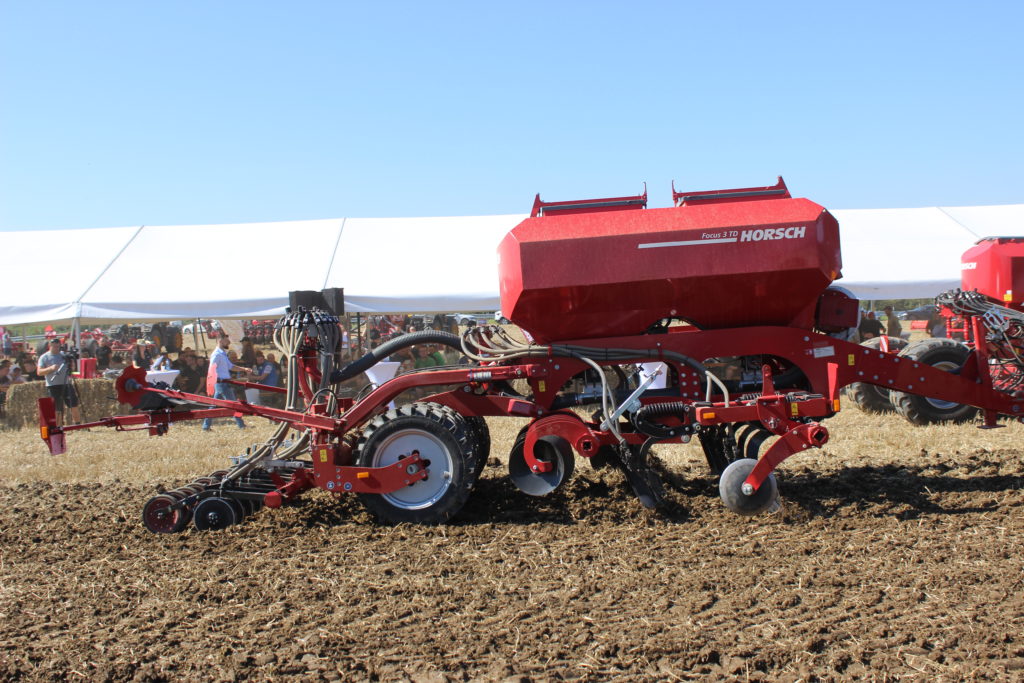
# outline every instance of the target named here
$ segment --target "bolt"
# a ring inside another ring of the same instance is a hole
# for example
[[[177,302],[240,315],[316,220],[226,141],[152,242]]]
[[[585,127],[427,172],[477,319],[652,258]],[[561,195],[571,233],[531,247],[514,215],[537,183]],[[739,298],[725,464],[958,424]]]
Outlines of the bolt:
[[[808,342],[810,341],[810,337],[809,336],[805,336],[803,339],[804,342]]]
[[[908,385],[908,390],[912,390],[913,389],[913,385]]]
[[[921,377],[919,378],[921,382],[924,382],[925,380],[925,378],[923,377]]]
[[[539,466],[535,465],[530,468],[534,471],[538,471],[539,470]]]
[[[752,496],[755,492],[754,488],[751,484],[747,483],[743,483],[741,487],[742,493],[747,496]]]

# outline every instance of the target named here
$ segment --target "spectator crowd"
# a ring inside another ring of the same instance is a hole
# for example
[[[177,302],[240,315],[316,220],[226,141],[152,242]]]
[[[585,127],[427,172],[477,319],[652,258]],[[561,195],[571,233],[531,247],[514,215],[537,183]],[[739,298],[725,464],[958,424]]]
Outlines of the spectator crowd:
[[[113,377],[129,365],[149,371],[176,371],[171,386],[184,392],[205,395],[209,393],[207,383],[210,361],[188,346],[175,354],[168,353],[148,338],[139,339],[128,352],[116,352],[110,340],[104,336],[92,349],[72,350],[65,339],[55,335],[46,340],[37,357],[31,348],[16,348],[7,329],[0,332],[0,418],[4,417],[8,391],[13,385],[38,381],[45,382],[47,394],[54,398],[59,418],[66,406],[75,422],[81,422],[78,397],[74,387],[73,369],[75,357],[95,359],[97,375]],[[231,379],[246,375],[245,380],[273,387],[280,386],[284,373],[274,354],[257,350],[248,337],[242,337],[241,342],[242,353],[240,359],[232,350],[228,354],[233,365],[228,372]],[[241,389],[227,384],[232,390],[230,397],[256,404],[262,403],[261,391],[255,388]],[[225,348],[230,340],[223,336]]]

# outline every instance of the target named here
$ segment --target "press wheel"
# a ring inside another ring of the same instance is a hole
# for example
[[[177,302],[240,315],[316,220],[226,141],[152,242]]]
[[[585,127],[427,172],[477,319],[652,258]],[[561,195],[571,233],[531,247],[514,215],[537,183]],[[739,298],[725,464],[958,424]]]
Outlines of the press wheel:
[[[743,491],[745,481],[757,464],[757,460],[745,458],[737,460],[726,467],[721,476],[719,483],[720,495],[725,506],[734,513],[744,516],[751,516],[767,512],[773,512],[778,509],[778,487],[774,474],[770,475],[756,491],[748,494]]]
[[[177,533],[183,530],[191,518],[187,507],[180,507],[176,509],[172,507],[179,501],[175,496],[167,494],[160,494],[150,499],[144,504],[142,512],[142,520],[145,527],[152,533]]]
[[[210,497],[202,500],[196,505],[193,515],[196,529],[203,531],[224,529],[241,521],[240,511],[236,503],[227,499],[216,497]]]

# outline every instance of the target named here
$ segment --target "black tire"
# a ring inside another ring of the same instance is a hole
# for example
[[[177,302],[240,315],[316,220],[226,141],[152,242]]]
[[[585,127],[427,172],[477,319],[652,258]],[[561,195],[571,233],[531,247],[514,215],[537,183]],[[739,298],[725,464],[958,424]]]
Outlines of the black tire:
[[[388,466],[413,450],[418,450],[423,458],[428,461],[428,478],[388,494],[358,494],[361,501],[369,511],[382,520],[394,523],[440,524],[449,520],[462,509],[477,478],[477,454],[471,430],[459,414],[447,407],[433,403],[414,403],[401,406],[376,417],[365,428],[356,445],[355,461],[358,466],[370,467]]]
[[[945,422],[962,422],[974,419],[978,409],[973,406],[948,402],[899,391],[891,391],[890,400],[896,412],[915,425],[922,425]],[[901,357],[952,372],[961,368],[971,352],[966,345],[947,338],[935,338],[919,341],[909,346],[900,353]]]
[[[857,407],[866,412],[873,413],[882,413],[891,412],[895,409],[890,401],[890,393],[889,389],[874,385],[861,382],[856,382],[847,386],[846,395]],[[902,339],[889,336],[888,340],[890,349],[901,351],[907,347],[908,342]],[[861,345],[876,351],[880,349],[881,337],[876,337],[865,341]]]
[[[491,439],[488,426],[484,418],[477,416],[463,416],[475,442],[475,450],[477,466],[476,471],[477,478],[481,474],[486,466],[491,450]]]

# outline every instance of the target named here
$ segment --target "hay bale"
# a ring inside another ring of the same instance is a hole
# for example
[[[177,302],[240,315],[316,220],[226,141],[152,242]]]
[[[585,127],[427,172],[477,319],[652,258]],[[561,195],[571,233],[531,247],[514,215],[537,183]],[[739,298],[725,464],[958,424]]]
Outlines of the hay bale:
[[[36,381],[12,385],[7,392],[5,426],[12,428],[19,428],[27,426],[34,426],[38,424],[37,399],[47,395],[44,382]]]
[[[75,380],[75,385],[80,401],[83,419],[87,421],[95,420],[105,416],[129,413],[129,407],[120,404],[115,400],[116,393],[113,380],[104,379]],[[11,428],[33,427],[38,425],[37,400],[48,395],[45,388],[45,383],[37,381],[14,385],[8,390],[5,426]]]

